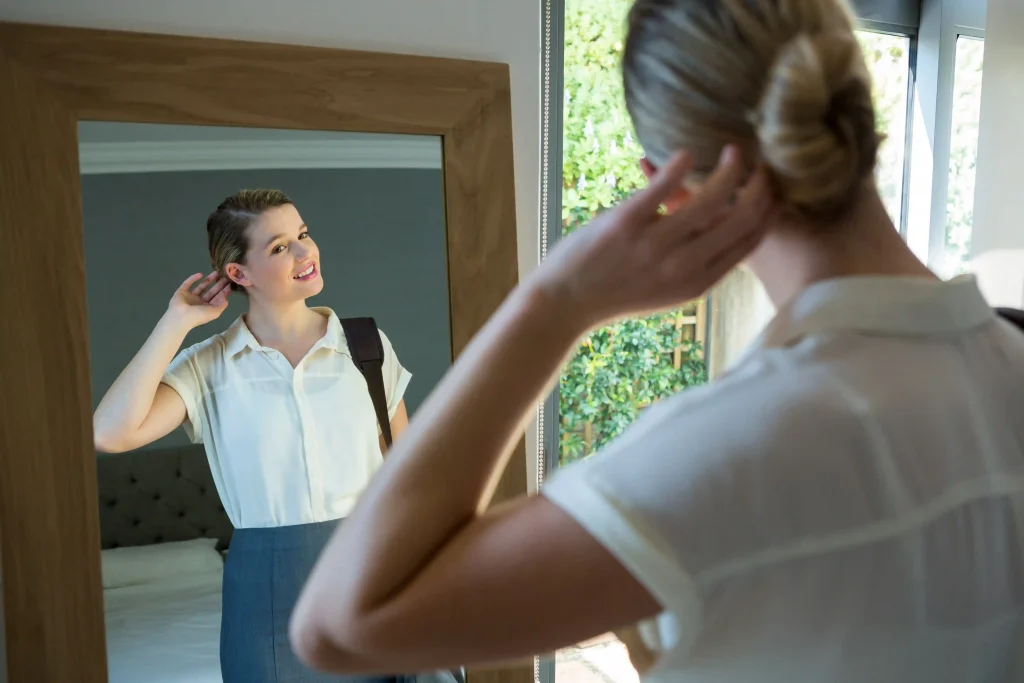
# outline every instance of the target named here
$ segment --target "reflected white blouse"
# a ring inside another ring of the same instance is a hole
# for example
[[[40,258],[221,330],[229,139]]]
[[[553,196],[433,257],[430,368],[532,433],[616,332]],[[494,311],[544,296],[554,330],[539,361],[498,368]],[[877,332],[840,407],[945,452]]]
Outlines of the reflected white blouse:
[[[382,461],[376,417],[365,379],[352,359],[338,316],[326,307],[314,309],[328,317],[328,330],[294,369],[280,352],[260,345],[240,317],[225,331],[180,352],[161,380],[181,395],[189,415],[183,426],[193,443],[203,443],[224,508],[235,528],[273,527],[335,520],[346,516]],[[387,337],[381,333],[385,354],[383,374],[390,416],[395,414],[412,376],[402,367]]]

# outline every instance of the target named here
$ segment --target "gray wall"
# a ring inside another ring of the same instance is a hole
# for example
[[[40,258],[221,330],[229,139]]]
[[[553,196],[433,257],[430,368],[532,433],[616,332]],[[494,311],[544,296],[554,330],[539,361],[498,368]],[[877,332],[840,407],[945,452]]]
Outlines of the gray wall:
[[[405,399],[412,414],[450,365],[451,356],[442,175],[440,170],[367,169],[325,170],[312,169],[88,175],[82,177],[90,356],[94,406],[149,335],[177,286],[191,273],[210,270],[205,227],[207,216],[223,198],[243,188],[272,187],[286,192],[295,202],[321,252],[324,291],[309,303],[333,308],[342,317],[372,315],[391,340],[403,365],[414,375]],[[245,308],[245,296],[234,295],[228,310],[216,322],[193,331],[185,343],[190,345],[226,328]],[[181,429],[149,447],[156,448],[188,443]]]

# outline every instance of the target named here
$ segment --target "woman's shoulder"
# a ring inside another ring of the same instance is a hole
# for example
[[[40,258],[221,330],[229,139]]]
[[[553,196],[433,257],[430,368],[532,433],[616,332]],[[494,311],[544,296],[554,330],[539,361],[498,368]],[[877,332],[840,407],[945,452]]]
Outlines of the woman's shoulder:
[[[634,446],[630,450],[665,450],[664,455],[678,466],[720,471],[734,467],[762,466],[766,462],[781,459],[791,464],[795,443],[810,448],[831,442],[836,438],[854,438],[861,430],[861,418],[851,408],[848,398],[812,366],[791,366],[768,353],[752,359],[705,385],[688,389],[651,407],[622,438]]]
[[[229,330],[224,330],[190,345],[180,351],[178,356],[187,358],[201,367],[208,367],[223,361],[228,354],[230,337]]]

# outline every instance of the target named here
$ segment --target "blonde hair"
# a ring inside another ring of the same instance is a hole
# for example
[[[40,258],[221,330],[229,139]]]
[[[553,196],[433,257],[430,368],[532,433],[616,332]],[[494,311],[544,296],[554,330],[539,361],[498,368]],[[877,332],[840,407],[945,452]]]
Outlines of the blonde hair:
[[[866,184],[871,183],[881,137],[877,132],[870,77],[854,29],[854,16],[844,0],[637,0],[629,15],[623,72],[627,106],[644,151],[655,166],[664,164],[675,151],[684,149],[693,154],[698,177],[712,171],[725,144],[738,144],[749,162],[765,164],[772,174],[784,207],[801,218],[825,222],[839,217],[853,205]]]

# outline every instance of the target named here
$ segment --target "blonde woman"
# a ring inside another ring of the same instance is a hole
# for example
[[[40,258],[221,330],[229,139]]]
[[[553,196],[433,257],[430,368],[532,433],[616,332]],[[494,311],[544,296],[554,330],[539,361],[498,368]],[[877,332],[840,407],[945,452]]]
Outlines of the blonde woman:
[[[640,621],[659,655],[647,681],[943,683],[1023,680],[1011,669],[1024,603],[1024,335],[994,315],[970,277],[943,283],[912,255],[891,223],[872,180],[879,142],[868,77],[849,9],[841,0],[638,0],[630,13],[624,60],[625,94],[652,180],[649,187],[568,239],[505,301],[424,406],[345,524],[339,527],[307,583],[292,622],[292,641],[302,659],[324,670],[369,672],[503,661],[546,652]],[[523,423],[581,334],[610,318],[671,306],[702,293],[744,259],[780,310],[763,335],[724,377],[655,406],[602,454],[557,474],[540,494],[482,512]]]

